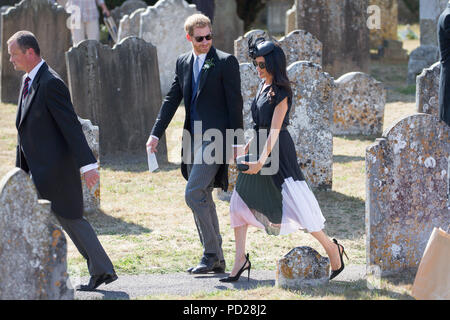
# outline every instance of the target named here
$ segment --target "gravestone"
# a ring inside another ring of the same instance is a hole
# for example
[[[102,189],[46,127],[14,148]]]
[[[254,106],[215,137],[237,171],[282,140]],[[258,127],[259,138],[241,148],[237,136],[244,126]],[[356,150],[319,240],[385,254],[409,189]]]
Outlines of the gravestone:
[[[56,219],[51,211],[51,203],[46,200],[38,200],[37,191],[29,176],[22,170],[18,168],[14,168],[5,175],[0,181],[0,300],[51,300],[74,299],[74,291],[68,287],[67,263],[66,259],[67,249],[66,239],[62,230],[57,224]]]
[[[383,277],[392,274],[397,274],[406,270],[417,270],[429,237],[434,227],[447,228],[449,221],[449,213],[447,205],[448,175],[448,158],[450,154],[450,128],[435,116],[421,113],[408,116],[400,120],[384,132],[382,137],[366,149],[366,265],[368,270],[378,270],[378,274]]]
[[[234,42],[244,31],[244,22],[238,17],[236,1],[232,1],[214,0],[215,4],[215,16],[212,27],[214,36],[213,41],[213,45],[218,49],[232,54],[234,49]]]
[[[235,55],[240,63],[250,62],[250,59],[248,55],[248,41],[252,35],[254,40],[259,37],[263,37],[267,40],[271,39],[273,41],[278,43],[285,53],[287,62],[287,66],[297,61],[310,61],[314,63],[321,64],[322,62],[322,44],[311,34],[303,30],[295,30],[283,37],[278,41],[272,38],[265,32],[261,30],[252,30],[236,40],[235,43]]]
[[[370,57],[369,50],[369,30],[367,26],[368,13],[367,15],[368,0],[296,0],[296,29],[304,30],[309,32],[319,40],[323,45],[323,70],[329,73],[336,78],[348,72],[355,71],[368,72],[369,62]]]
[[[48,65],[56,71],[67,84],[67,75],[64,54],[72,45],[72,40],[70,31],[65,24],[69,15],[64,8],[46,0],[36,0],[30,1],[24,0],[12,7],[2,14],[0,19],[1,27],[1,69],[0,96],[2,102],[17,103],[23,73],[14,70],[13,66],[10,62],[6,41],[14,34],[18,31],[23,30],[31,31],[37,38],[41,51],[41,55]]]
[[[411,52],[408,67],[407,84],[411,85],[416,83],[416,76],[420,74],[424,68],[428,68],[437,61],[439,60],[439,53],[437,37],[437,24],[440,14],[444,11],[448,4],[448,0],[420,0],[420,46]]]
[[[147,5],[144,1],[140,0],[127,0],[120,5],[120,6],[115,8],[110,11],[111,15],[115,22],[118,26],[121,20],[125,15],[129,15],[141,8],[145,8],[148,6]]]
[[[380,29],[374,28],[370,29],[370,47],[373,49],[377,49],[383,45],[384,40],[397,40],[398,16],[398,0],[369,0],[369,6],[378,6],[380,15]]]
[[[139,37],[156,46],[158,53],[157,55],[160,73],[161,92],[164,96],[168,93],[174,77],[177,57],[185,52],[192,51],[191,43],[186,38],[186,33],[184,29],[185,20],[190,16],[199,12],[194,5],[189,5],[185,0],[160,0],[153,6],[147,7],[146,11],[141,14]]]
[[[323,71],[320,65],[305,61],[301,61],[293,64],[288,67],[288,77],[293,83],[292,87],[293,91],[293,99],[290,114],[290,124],[288,127],[289,132],[292,137],[296,149],[298,162],[305,176],[306,181],[311,188],[315,188],[327,190],[331,190],[332,184],[333,142],[333,136],[332,132],[333,122],[333,97],[335,89],[335,85],[332,77]]]
[[[381,135],[383,126],[384,111],[386,100],[386,91],[383,84],[369,75],[359,72],[353,72],[344,75],[335,81],[336,89],[334,94],[333,117],[333,134],[338,135],[351,134],[374,135]]]
[[[272,0],[267,3],[265,8],[267,17],[267,29],[270,34],[284,34],[286,27],[286,18],[285,20],[286,11],[293,6],[293,0]]]
[[[137,37],[139,36],[140,24],[141,14],[146,11],[146,8],[140,8],[142,9],[138,9],[129,15],[124,15],[120,21],[118,31],[118,42],[119,42],[127,37],[131,36],[135,36]]]
[[[296,29],[296,22],[295,18],[296,14],[296,10],[295,3],[290,9],[286,11],[286,24],[285,33],[286,35]]]
[[[437,62],[429,68],[425,68],[421,74],[416,78],[416,102],[417,112],[430,114],[439,117],[439,83],[440,81],[441,63]]]
[[[80,117],[89,119],[100,128],[99,140],[100,146],[100,157],[121,153],[146,155],[145,144],[160,108],[162,99],[159,83],[159,75],[156,52],[156,48],[150,43],[135,37],[128,37],[111,48],[94,40],[85,40],[69,50],[66,55],[69,77],[69,85],[75,110]],[[167,150],[164,136],[159,145],[158,162],[167,162]]]
[[[286,289],[297,290],[301,289],[306,286],[316,286],[328,283],[329,279],[330,265],[328,257],[322,257],[317,251],[310,247],[304,246],[293,248],[290,252],[289,252],[281,259],[277,261],[276,282],[276,286]]]
[[[90,190],[87,186],[84,179],[81,179],[82,181],[84,212],[86,214],[92,214],[98,212],[100,208],[100,181]],[[99,157],[100,153],[99,146],[99,130],[98,126],[93,126],[90,120],[82,119],[78,117],[78,119],[81,124],[83,132],[86,138],[88,144],[94,155],[97,161],[100,167]]]
[[[437,46],[429,45],[422,45],[411,52],[409,59],[408,65],[407,84],[411,85],[412,84],[416,83],[416,78],[422,71],[424,69],[429,67],[437,61],[439,60],[439,51]]]

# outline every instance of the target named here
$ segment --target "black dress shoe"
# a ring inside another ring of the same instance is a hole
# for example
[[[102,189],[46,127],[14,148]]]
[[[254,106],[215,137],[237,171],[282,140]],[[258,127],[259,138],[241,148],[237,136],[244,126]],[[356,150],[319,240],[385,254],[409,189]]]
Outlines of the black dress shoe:
[[[214,273],[224,273],[226,269],[226,265],[225,260],[221,260],[220,259],[219,266],[213,269]]]
[[[202,258],[199,264],[191,270],[191,273],[196,274],[204,274],[210,272],[215,270],[213,269],[219,268],[221,267],[220,262],[218,258],[214,253],[214,255],[210,254],[205,254]]]
[[[108,284],[118,279],[118,277],[115,272],[111,274],[104,274],[96,276],[91,276],[91,277],[88,284],[86,285],[81,285],[76,288],[76,290],[81,291],[93,291],[99,286],[104,283]]]

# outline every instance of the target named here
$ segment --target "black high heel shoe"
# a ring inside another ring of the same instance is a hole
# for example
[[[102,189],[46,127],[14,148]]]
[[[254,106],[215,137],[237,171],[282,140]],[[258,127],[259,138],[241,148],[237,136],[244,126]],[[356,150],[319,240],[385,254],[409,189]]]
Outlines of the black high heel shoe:
[[[228,276],[227,278],[223,278],[218,281],[225,282],[233,282],[238,281],[243,271],[248,270],[248,282],[251,268],[251,263],[249,259],[249,255],[247,252],[246,259],[246,260],[244,264],[235,276],[232,277]],[[249,265],[246,267],[245,267],[248,261]]]
[[[338,246],[339,257],[340,255],[341,266],[339,269],[335,270],[331,270],[332,272],[329,278],[329,280],[332,280],[334,278],[343,271],[344,267],[343,254],[346,256],[347,260],[349,260],[348,257],[345,252],[344,247],[340,244],[339,244],[337,240],[333,238],[333,242]],[[342,246],[342,254],[340,250],[340,249]]]

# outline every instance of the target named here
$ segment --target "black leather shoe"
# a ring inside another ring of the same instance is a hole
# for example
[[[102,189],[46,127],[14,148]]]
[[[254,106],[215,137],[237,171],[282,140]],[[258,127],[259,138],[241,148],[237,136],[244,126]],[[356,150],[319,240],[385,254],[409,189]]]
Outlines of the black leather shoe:
[[[224,273],[226,269],[226,265],[225,260],[221,260],[220,259],[219,266],[213,269],[214,273]]]
[[[204,274],[210,272],[215,270],[213,269],[219,268],[221,267],[220,262],[216,255],[204,254],[199,264],[191,270],[191,273],[196,274]]]
[[[81,285],[76,288],[76,290],[81,291],[93,291],[103,283],[108,284],[118,279],[118,277],[115,272],[111,274],[104,274],[96,276],[91,276],[91,277],[88,284],[86,285]]]

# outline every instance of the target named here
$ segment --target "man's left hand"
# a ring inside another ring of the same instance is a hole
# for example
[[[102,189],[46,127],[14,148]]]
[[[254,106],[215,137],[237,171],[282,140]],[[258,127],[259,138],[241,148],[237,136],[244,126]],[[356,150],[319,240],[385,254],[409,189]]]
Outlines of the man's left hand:
[[[99,174],[97,169],[93,169],[84,173],[84,177],[86,184],[89,189],[91,189],[98,183],[99,179]]]

